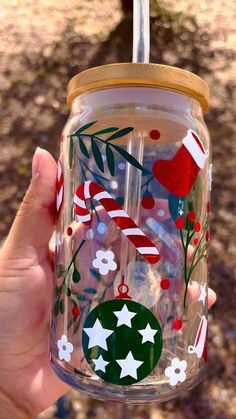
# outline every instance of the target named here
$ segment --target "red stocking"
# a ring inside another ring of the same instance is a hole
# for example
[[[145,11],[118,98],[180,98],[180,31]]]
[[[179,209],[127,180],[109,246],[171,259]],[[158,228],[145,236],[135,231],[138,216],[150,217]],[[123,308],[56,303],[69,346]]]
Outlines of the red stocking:
[[[182,141],[182,145],[175,155],[172,160],[159,160],[154,163],[152,170],[155,177],[169,192],[178,197],[184,197],[190,192],[199,172],[204,166],[209,152],[205,150],[200,139],[192,130],[188,130],[187,134]]]

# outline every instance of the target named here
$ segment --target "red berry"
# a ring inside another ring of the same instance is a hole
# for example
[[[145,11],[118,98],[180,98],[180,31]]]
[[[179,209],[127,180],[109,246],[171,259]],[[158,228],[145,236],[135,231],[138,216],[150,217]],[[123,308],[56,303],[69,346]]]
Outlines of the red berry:
[[[198,222],[194,224],[194,229],[196,232],[200,232],[201,228],[201,224]]]
[[[195,212],[192,210],[187,213],[187,218],[189,222],[194,222],[195,220]]]
[[[143,207],[143,208],[148,209],[149,209],[153,208],[155,203],[154,198],[150,195],[146,196],[144,196],[141,202],[141,203]]]
[[[178,330],[180,330],[181,329],[183,324],[181,320],[178,319],[174,321],[173,325],[173,329]]]
[[[160,285],[163,290],[167,290],[169,288],[170,284],[170,283],[169,279],[162,279],[160,283]]]
[[[175,225],[178,230],[179,230],[184,228],[184,223],[185,225],[184,220],[184,218],[182,217],[178,217],[175,221]]]
[[[209,200],[207,203],[207,211],[208,213],[211,212],[211,203]]]
[[[206,241],[208,241],[210,237],[209,236],[209,231],[207,229],[206,234]]]
[[[74,306],[72,310],[72,314],[74,317],[78,317],[80,314],[80,309],[76,306],[75,307]]]
[[[158,130],[154,129],[152,130],[151,130],[149,134],[151,138],[151,139],[156,140],[158,140],[160,137],[160,132]]]
[[[71,227],[68,227],[67,230],[67,235],[70,236],[73,234],[73,231]]]
[[[195,238],[193,241],[194,245],[197,245],[199,241],[198,238]]]

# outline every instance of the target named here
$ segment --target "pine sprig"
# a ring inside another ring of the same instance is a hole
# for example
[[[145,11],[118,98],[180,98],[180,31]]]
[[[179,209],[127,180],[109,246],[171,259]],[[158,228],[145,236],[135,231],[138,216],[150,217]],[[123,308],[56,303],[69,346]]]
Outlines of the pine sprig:
[[[130,164],[140,170],[144,173],[146,173],[146,171],[143,167],[138,160],[137,160],[123,148],[112,142],[117,139],[123,137],[127,135],[135,129],[132,127],[128,127],[121,129],[114,127],[110,127],[102,129],[93,133],[87,133],[86,130],[96,124],[96,120],[81,127],[75,132],[69,136],[70,140],[70,144],[73,144],[70,139],[78,140],[81,153],[87,158],[91,158],[88,148],[87,148],[84,140],[90,140],[91,146],[91,152],[94,160],[100,172],[104,173],[105,168],[104,167],[103,157],[100,149],[99,144],[105,146],[105,149],[108,169],[112,177],[115,175],[115,160],[114,153],[118,153],[122,158]],[[70,168],[72,167],[74,147],[70,146],[69,160],[69,164]],[[111,134],[105,139],[100,137],[107,134]]]

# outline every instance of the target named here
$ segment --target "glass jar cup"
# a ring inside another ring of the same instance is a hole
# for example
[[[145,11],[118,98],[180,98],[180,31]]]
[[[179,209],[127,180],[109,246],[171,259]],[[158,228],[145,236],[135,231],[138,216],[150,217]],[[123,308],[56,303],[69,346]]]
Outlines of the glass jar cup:
[[[71,107],[71,114],[62,134],[58,165],[56,250],[55,255],[55,286],[51,330],[51,362],[58,376],[75,388],[100,399],[138,403],[167,400],[197,384],[201,378],[206,360],[207,318],[207,259],[209,239],[209,227],[211,168],[209,135],[202,116],[207,109],[209,92],[205,82],[193,74],[176,68],[152,64],[114,64],[91,69],[74,77],[69,84],[68,102]]]

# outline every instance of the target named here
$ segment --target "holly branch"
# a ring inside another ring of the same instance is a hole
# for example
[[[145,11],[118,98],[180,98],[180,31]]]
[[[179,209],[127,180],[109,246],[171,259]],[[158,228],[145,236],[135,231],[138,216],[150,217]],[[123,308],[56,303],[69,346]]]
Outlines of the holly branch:
[[[73,290],[71,282],[66,286],[66,280],[70,271],[71,267],[74,265],[72,276],[72,281],[74,285],[80,282],[81,278],[80,272],[76,269],[75,265],[75,261],[77,256],[85,243],[85,240],[82,240],[72,258],[66,270],[63,265],[56,265],[56,273],[58,278],[64,278],[59,288],[57,285],[55,288],[56,297],[56,301],[54,305],[54,312],[56,316],[60,313],[63,314],[64,312],[64,305],[62,297],[62,293],[69,298],[73,306],[72,311],[72,316],[68,322],[68,329],[74,324],[73,331],[75,334],[79,328],[81,320],[81,314],[90,309],[90,306],[93,301],[98,301],[98,303],[104,302],[105,295],[108,289],[113,285],[113,281],[106,281],[95,269],[90,269],[90,273],[95,279],[97,281],[102,284],[103,288],[98,294],[96,289],[92,287],[86,287],[79,293]]]
[[[202,229],[200,222],[196,221],[196,217],[193,210],[188,210],[187,217],[186,221],[183,217],[178,217],[175,221],[176,228],[180,231],[180,235],[181,243],[183,248],[184,256],[184,276],[185,286],[184,299],[183,304],[185,309],[187,306],[187,295],[189,282],[192,274],[194,270],[200,261],[207,256],[208,243],[208,239],[204,240],[206,238],[207,232],[209,225],[209,217],[208,213],[205,215]],[[189,246],[192,241],[195,246],[193,253],[190,260],[190,264],[188,264]],[[199,237],[195,237],[197,233],[200,233]]]
[[[83,246],[86,240],[82,240],[71,260],[67,269],[65,269],[63,265],[57,265],[56,268],[56,273],[58,278],[63,277],[63,279],[62,283],[59,288],[58,285],[55,289],[56,297],[57,295],[56,301],[54,305],[54,312],[56,316],[60,313],[58,312],[64,313],[64,304],[62,299],[61,298],[62,292],[65,286],[66,282],[67,276],[71,268],[74,263],[77,256]],[[78,283],[80,280],[80,273],[76,270],[75,266],[73,271],[72,278],[74,283]],[[67,286],[66,293],[67,296],[70,297],[72,293],[70,286]]]

